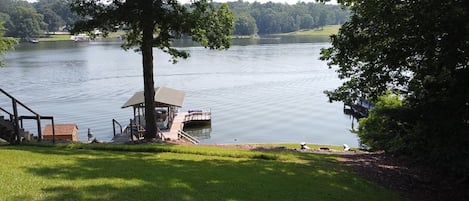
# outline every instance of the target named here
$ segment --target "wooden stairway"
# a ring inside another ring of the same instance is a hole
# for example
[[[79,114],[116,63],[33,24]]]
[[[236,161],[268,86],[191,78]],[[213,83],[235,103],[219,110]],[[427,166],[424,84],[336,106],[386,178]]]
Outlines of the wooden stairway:
[[[15,140],[15,126],[13,121],[4,118],[4,116],[0,116],[0,139],[9,142],[11,142]],[[29,141],[33,139],[33,137],[31,133],[22,128],[20,128],[19,131],[19,135],[21,139],[21,141],[25,140]]]
[[[33,134],[27,131],[23,127],[23,120],[35,120],[37,125],[37,139],[39,142],[42,138],[42,131],[41,120],[50,120],[52,124],[53,129],[53,135],[55,136],[54,121],[53,116],[44,116],[40,115],[31,109],[11,95],[2,89],[0,87],[0,95],[3,95],[7,97],[11,100],[11,106],[8,110],[4,108],[0,107],[0,114],[4,114],[8,115],[6,119],[5,116],[0,116],[0,140],[4,140],[10,143],[14,144],[14,143],[18,144],[24,141],[29,141],[34,139]],[[20,111],[28,113],[28,115],[20,115]],[[55,143],[55,137],[53,139],[53,143]]]
[[[14,135],[14,124],[10,121],[5,119],[4,116],[0,116],[0,139],[5,141],[9,142],[13,141]]]

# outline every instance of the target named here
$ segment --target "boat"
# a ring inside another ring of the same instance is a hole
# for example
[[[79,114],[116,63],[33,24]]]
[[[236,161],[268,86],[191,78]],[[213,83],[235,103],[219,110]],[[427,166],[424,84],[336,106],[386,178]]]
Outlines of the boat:
[[[90,37],[88,35],[84,34],[80,34],[76,35],[71,36],[71,38],[70,39],[75,42],[79,42],[88,41],[90,40]]]
[[[34,44],[39,43],[39,40],[37,39],[29,39],[29,42]]]

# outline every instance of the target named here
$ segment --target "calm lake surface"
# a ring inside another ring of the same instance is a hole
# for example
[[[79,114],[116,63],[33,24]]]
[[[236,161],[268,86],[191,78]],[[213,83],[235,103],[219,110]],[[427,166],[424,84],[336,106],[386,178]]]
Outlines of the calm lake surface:
[[[329,103],[323,91],[337,87],[341,83],[333,69],[328,69],[325,62],[318,60],[320,49],[331,45],[324,39],[315,40],[297,39],[284,43],[283,39],[274,38],[270,39],[236,41],[228,51],[215,51],[193,46],[179,45],[190,53],[191,57],[174,65],[168,61],[171,57],[156,49],[154,54],[155,72],[155,85],[169,87],[185,91],[186,97],[182,111],[193,109],[212,110],[212,126],[189,131],[205,143],[295,143],[346,144],[358,147],[357,135],[350,133],[352,121],[349,116],[343,114],[343,105],[339,103]],[[123,103],[136,92],[143,90],[141,55],[132,51],[123,51],[120,47],[120,42],[99,41],[76,43],[67,41],[33,44],[23,44],[5,55],[7,65],[0,69],[0,87],[14,96],[41,115],[54,116],[56,123],[77,123],[79,128],[79,140],[87,141],[87,128],[91,128],[98,140],[112,140],[112,118],[126,124],[134,113],[131,108],[121,109]],[[9,108],[10,100],[1,95],[0,106]],[[29,123],[26,127],[33,125],[31,131],[36,132],[33,120]],[[51,122],[43,120],[43,125]]]

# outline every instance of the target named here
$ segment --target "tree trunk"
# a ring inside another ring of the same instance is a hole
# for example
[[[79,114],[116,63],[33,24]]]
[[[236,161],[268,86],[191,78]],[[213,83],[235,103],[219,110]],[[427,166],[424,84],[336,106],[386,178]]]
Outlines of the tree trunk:
[[[154,87],[153,66],[153,48],[152,44],[154,27],[153,23],[152,8],[152,0],[142,0],[143,13],[142,20],[143,20],[142,27],[143,34],[142,43],[142,48],[143,72],[144,82],[145,112],[146,130],[144,136],[145,140],[149,141],[156,138],[157,130],[156,124],[155,109],[155,91]]]

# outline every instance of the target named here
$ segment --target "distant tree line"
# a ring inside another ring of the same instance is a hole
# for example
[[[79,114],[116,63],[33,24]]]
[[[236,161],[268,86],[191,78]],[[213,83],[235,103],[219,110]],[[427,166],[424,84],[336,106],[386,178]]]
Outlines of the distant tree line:
[[[266,34],[285,33],[292,32],[304,29],[322,28],[323,26],[330,25],[343,24],[348,20],[350,11],[338,5],[328,5],[320,3],[309,3],[299,2],[293,5],[278,3],[274,3],[270,2],[262,4],[258,2],[251,3],[240,0],[236,2],[228,2],[229,7],[235,14],[236,19],[235,23],[234,32],[235,35],[251,35],[258,34],[262,35]]]
[[[80,18],[70,10],[70,0],[41,0],[34,3],[30,3],[26,1],[10,0],[0,0],[0,21],[4,22],[5,36],[15,37],[17,38],[26,39],[38,37],[47,32],[51,32],[62,31],[74,23],[74,22]]]
[[[230,2],[229,7],[235,14],[234,35],[246,35],[284,33],[296,31],[302,29],[307,29],[318,28],[327,25],[338,24],[342,24],[348,19],[349,11],[343,9],[337,5],[327,5],[319,3],[305,3],[299,2],[294,5],[268,2],[263,4],[257,2],[252,3],[240,1],[234,2]],[[81,18],[70,10],[70,6],[71,0],[42,0],[32,3],[21,0],[0,0],[0,20],[4,26],[5,36],[24,39],[36,38],[50,32],[65,31],[69,30],[71,26],[76,21]]]

